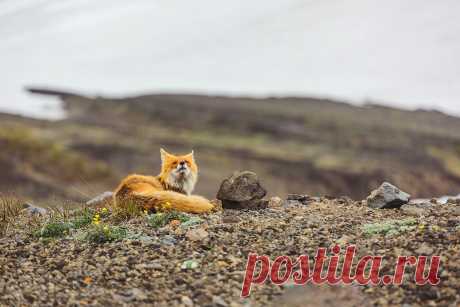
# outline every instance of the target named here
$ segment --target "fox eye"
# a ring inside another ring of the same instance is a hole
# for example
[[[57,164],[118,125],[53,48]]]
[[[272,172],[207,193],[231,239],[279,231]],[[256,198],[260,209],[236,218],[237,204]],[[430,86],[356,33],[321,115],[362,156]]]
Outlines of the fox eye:
[[[178,164],[178,162],[176,161],[172,163],[173,166],[177,166]]]

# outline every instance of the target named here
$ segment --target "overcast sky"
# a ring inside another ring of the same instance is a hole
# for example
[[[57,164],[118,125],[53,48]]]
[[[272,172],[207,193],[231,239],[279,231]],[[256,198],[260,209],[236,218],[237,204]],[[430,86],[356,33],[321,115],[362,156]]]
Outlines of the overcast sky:
[[[56,101],[29,96],[22,91],[25,85],[37,85],[83,91],[88,94],[129,95],[141,92],[189,92],[263,96],[270,95],[289,95],[316,96],[343,99],[358,103],[369,100],[407,108],[435,108],[460,115],[460,0],[346,0],[234,0],[230,1],[210,0],[181,1],[177,0],[0,0],[0,79],[1,85],[0,110],[42,116],[58,116]]]

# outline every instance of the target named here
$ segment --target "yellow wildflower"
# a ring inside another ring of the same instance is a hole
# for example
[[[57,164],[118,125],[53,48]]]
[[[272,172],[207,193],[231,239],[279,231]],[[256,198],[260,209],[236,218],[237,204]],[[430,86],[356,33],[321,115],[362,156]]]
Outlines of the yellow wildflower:
[[[108,209],[104,207],[104,209],[103,207],[101,211],[103,212],[101,213],[107,213],[108,211]]]
[[[86,276],[83,280],[83,283],[87,284],[85,285],[89,285],[91,284],[93,280],[90,276]]]
[[[98,225],[100,221],[100,216],[99,214],[95,214],[95,216],[93,218],[93,223],[96,225]]]
[[[171,220],[169,224],[170,224],[170,226],[174,228],[178,227],[181,223],[179,220],[173,219],[175,220]]]

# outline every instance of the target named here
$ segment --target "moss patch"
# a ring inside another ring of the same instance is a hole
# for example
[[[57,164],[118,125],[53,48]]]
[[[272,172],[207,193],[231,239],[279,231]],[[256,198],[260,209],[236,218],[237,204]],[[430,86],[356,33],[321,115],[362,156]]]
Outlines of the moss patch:
[[[370,236],[379,234],[387,236],[399,235],[400,234],[408,231],[415,230],[417,223],[415,219],[411,219],[397,220],[389,220],[379,223],[366,224],[362,226],[362,229],[365,234]]]

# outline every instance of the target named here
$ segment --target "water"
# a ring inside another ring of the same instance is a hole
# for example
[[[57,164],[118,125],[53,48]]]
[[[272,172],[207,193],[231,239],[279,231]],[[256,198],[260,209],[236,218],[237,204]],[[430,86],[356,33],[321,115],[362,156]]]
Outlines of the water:
[[[433,1],[429,0],[351,0],[347,1],[329,0],[238,0],[222,2],[211,0],[190,1],[168,0],[138,0],[129,2],[125,0],[0,0],[0,79],[1,89],[0,110],[40,117],[57,118],[64,116],[57,100],[39,99],[24,92],[24,86],[41,86],[79,91],[90,94],[123,95],[151,92],[185,92],[259,96],[276,95],[316,96],[343,99],[356,103],[370,100],[404,108],[433,108],[460,115],[460,2],[456,0]]]

